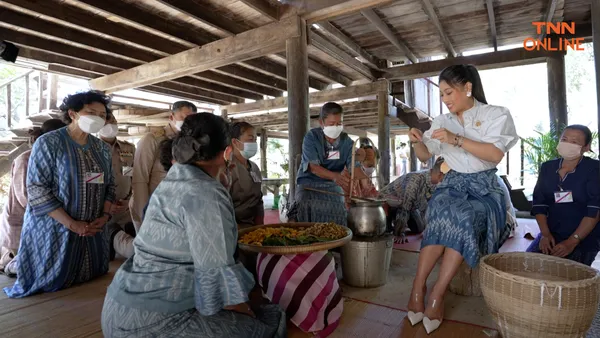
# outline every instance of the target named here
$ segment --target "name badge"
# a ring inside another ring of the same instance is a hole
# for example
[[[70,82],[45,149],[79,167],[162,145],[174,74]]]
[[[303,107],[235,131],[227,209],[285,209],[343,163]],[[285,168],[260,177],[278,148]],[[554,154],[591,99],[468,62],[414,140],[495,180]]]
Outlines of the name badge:
[[[555,201],[555,203],[569,203],[573,202],[573,196],[571,191],[560,191],[554,193]]]
[[[104,184],[104,173],[93,173],[87,172],[89,173],[85,173],[85,183],[88,184]]]
[[[255,173],[254,172],[250,172],[250,174],[252,178],[254,183],[261,183],[262,181],[261,177]]]
[[[132,177],[133,175],[133,167],[129,166],[123,166],[122,169],[122,174],[123,176]]]
[[[328,152],[326,160],[339,160],[340,158],[340,151],[334,150]]]

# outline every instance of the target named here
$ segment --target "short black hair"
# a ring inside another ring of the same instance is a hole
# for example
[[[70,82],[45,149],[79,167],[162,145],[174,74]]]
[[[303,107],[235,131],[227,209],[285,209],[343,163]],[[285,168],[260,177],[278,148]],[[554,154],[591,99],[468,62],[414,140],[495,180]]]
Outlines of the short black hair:
[[[445,161],[443,157],[438,157],[436,160],[432,169],[435,172],[440,172],[441,170],[441,166]]]
[[[188,101],[178,101],[174,103],[173,103],[171,111],[174,112],[176,112],[185,107],[190,108],[195,114],[197,111],[197,107],[192,103]]]
[[[246,131],[250,129],[254,129],[254,125],[253,127],[250,123],[243,121],[239,121],[241,122],[234,122],[231,126],[231,138],[240,140],[239,139]]]
[[[173,155],[172,154],[172,148],[173,140],[171,139],[164,139],[159,145],[159,161],[163,167],[165,171],[169,171],[172,166]]]
[[[56,130],[66,126],[66,125],[62,120],[58,119],[49,119],[43,123],[40,129],[40,135],[42,135],[48,132]]]
[[[568,129],[576,130],[580,131],[584,134],[585,138],[585,146],[587,146],[591,144],[592,140],[592,133],[590,129],[586,126],[577,124],[573,124],[575,125],[570,125],[565,128],[565,130]]]
[[[186,117],[179,133],[173,141],[172,150],[174,159],[177,163],[184,164],[190,164],[199,161],[209,161],[214,159],[231,144],[230,127],[229,123],[224,119],[211,113],[198,113]]]
[[[111,98],[100,91],[91,90],[86,92],[81,92],[67,96],[63,99],[62,103],[59,108],[63,114],[62,117],[63,121],[67,124],[69,124],[73,121],[69,115],[69,110],[72,110],[78,113],[85,105],[98,102],[104,105],[107,113],[106,117],[107,121],[112,113],[110,109],[110,104]]]
[[[326,102],[321,108],[320,114],[320,118],[322,121],[326,119],[329,115],[336,115],[343,114],[343,108],[338,104],[334,102]]]

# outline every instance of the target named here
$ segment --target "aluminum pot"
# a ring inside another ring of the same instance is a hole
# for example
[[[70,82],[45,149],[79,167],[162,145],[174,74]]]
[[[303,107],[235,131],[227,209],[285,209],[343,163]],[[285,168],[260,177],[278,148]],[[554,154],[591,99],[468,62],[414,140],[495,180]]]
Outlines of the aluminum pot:
[[[385,235],[385,236],[365,238],[355,237],[347,244],[341,247],[341,253],[342,271],[344,282],[351,286],[365,288],[371,288],[380,286],[387,283],[388,275],[391,262],[394,235]]]
[[[386,230],[386,215],[384,210],[382,201],[366,201],[353,199],[350,204],[350,208],[348,212],[348,226],[352,231],[354,235],[370,237],[373,236],[380,236],[384,234]]]

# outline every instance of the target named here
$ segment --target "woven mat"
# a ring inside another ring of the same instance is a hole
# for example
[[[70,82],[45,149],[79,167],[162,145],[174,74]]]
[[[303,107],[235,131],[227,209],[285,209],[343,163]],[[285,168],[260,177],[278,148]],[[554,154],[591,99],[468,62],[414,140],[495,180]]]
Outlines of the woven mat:
[[[596,338],[600,337],[600,307],[593,321],[590,329],[587,334],[587,338]]]

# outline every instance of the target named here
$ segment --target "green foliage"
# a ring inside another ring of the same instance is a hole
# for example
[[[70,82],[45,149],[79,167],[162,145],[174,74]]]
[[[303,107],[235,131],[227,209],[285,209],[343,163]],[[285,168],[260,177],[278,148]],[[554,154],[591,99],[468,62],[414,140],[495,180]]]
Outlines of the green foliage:
[[[279,164],[280,168],[284,171],[285,176],[288,177],[289,173],[289,165],[288,150],[276,139],[269,139],[267,144],[268,152],[271,153],[279,153],[283,159],[283,163]],[[269,177],[281,178],[281,174],[274,172],[269,172]],[[271,164],[275,164],[275,162],[270,160]]]
[[[550,130],[543,132],[538,125],[535,131],[538,135],[534,137],[530,137],[522,139],[525,144],[524,149],[524,155],[529,163],[530,169],[536,177],[543,162],[555,159],[560,157],[557,150],[558,144],[565,126],[556,127],[556,124],[551,124]],[[598,132],[592,132],[592,149],[598,149]],[[597,158],[598,154],[591,152],[584,155],[594,158]]]

